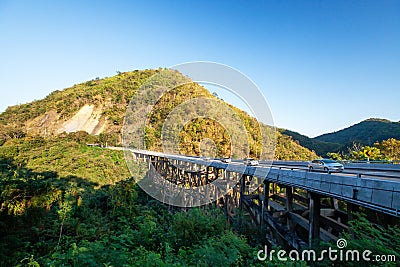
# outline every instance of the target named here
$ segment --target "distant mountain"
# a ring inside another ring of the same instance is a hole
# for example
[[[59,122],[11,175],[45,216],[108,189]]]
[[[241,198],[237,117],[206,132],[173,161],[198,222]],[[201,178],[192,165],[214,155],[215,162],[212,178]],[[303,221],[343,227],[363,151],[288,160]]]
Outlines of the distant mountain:
[[[156,70],[137,70],[130,72],[121,72],[114,76],[102,79],[98,78],[61,90],[56,90],[43,99],[20,105],[8,107],[6,111],[0,114],[0,145],[11,139],[21,138],[31,135],[38,135],[52,138],[65,134],[84,131],[94,136],[98,136],[101,142],[113,140],[112,144],[121,143],[121,131],[126,111],[131,98],[138,93],[138,89],[152,76],[161,72],[153,82],[158,86],[141,93],[140,97],[143,110],[152,110],[147,115],[145,131],[146,148],[157,151],[162,149],[161,135],[163,123],[174,108],[195,98],[210,98],[219,102],[216,112],[221,115],[227,107],[238,116],[248,134],[234,133],[241,145],[248,140],[250,156],[256,157],[262,152],[262,136],[274,137],[272,128],[258,123],[256,119],[239,109],[217,98],[202,86],[176,71],[160,69]],[[205,118],[197,118],[187,123],[179,135],[179,146],[182,153],[190,155],[199,155],[200,151],[201,140],[211,139],[215,143],[216,155],[221,156],[233,154],[231,143],[228,133],[220,123],[214,120]],[[275,157],[278,159],[307,160],[317,157],[315,153],[293,141],[290,137],[277,131],[276,136],[277,143]],[[157,95],[157,90],[164,87],[173,89],[162,95],[152,107],[152,102]],[[245,147],[241,146],[234,156],[239,158],[247,154]],[[189,112],[196,108],[193,104],[184,107]],[[232,119],[230,128],[240,130]],[[141,126],[144,121],[139,121]]]
[[[400,139],[400,122],[394,122],[384,119],[375,118],[371,118],[339,131],[322,135],[314,138],[314,139],[318,141],[339,143],[343,146],[350,145],[354,142],[357,142],[364,145],[371,145],[378,141],[379,142],[391,138]]]
[[[319,155],[321,156],[325,156],[328,152],[336,152],[340,150],[342,146],[341,143],[320,141],[313,138],[308,137],[299,133],[285,129],[279,129],[280,132],[286,135],[291,136],[293,140],[299,143],[299,145],[303,146],[313,151]]]
[[[400,122],[393,122],[385,119],[371,118],[336,132],[321,135],[314,138],[310,138],[293,131],[283,129],[279,129],[283,134],[291,136],[293,140],[297,141],[302,146],[314,151],[321,156],[326,156],[327,152],[347,151],[347,147],[351,147],[354,142],[364,145],[372,145],[376,142],[380,142],[391,138],[400,139]]]

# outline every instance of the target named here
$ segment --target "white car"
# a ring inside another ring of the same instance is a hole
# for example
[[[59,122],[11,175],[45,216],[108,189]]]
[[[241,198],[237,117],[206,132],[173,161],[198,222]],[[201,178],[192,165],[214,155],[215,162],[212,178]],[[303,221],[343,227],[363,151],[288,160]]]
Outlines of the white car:
[[[333,172],[342,172],[344,169],[344,165],[336,161],[329,159],[318,159],[310,162],[309,161],[308,167],[310,171],[316,170],[320,170],[328,172],[328,173]]]
[[[223,157],[225,158],[221,158],[221,161],[225,163],[231,163],[231,158],[229,157]]]
[[[252,158],[245,158],[244,160],[244,164],[250,166],[255,166],[259,165],[259,162],[256,160]]]

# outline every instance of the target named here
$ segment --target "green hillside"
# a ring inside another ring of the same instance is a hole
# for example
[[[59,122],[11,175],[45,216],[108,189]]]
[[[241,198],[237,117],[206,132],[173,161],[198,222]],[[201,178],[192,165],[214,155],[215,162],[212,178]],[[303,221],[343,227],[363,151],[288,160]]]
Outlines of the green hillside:
[[[392,122],[388,120],[372,118],[373,119],[368,119],[349,127],[339,131],[322,135],[315,138],[314,139],[318,141],[338,143],[342,145],[342,147],[350,146],[354,141],[363,145],[371,145],[376,142],[380,142],[387,139],[391,138],[400,139],[400,122]]]
[[[230,107],[240,119],[247,132],[247,136],[240,135],[240,139],[249,141],[250,156],[258,157],[261,152],[261,135],[268,136],[271,144],[275,138],[278,142],[276,154],[278,159],[291,159],[306,160],[316,157],[314,153],[298,145],[281,133],[277,132],[276,137],[272,136],[272,128],[263,125],[259,126],[258,122],[246,113],[218,99],[205,88],[196,83],[191,82],[188,78],[176,71],[157,69],[119,73],[112,77],[101,79],[97,78],[93,80],[78,84],[61,91],[55,91],[44,99],[21,105],[9,107],[4,113],[0,114],[0,144],[10,139],[36,135],[50,137],[60,135],[74,125],[80,124],[84,125],[79,130],[97,136],[100,142],[116,145],[121,145],[121,130],[126,110],[132,96],[136,94],[139,87],[154,74],[163,73],[157,77],[156,84],[160,86],[173,87],[178,83],[186,82],[161,97],[153,108],[146,125],[146,147],[153,150],[161,150],[161,130],[164,120],[175,107],[188,100],[199,97],[208,97],[220,102],[220,106]],[[215,120],[203,119],[189,122],[180,134],[181,153],[195,155],[199,154],[200,139],[209,138],[216,144],[217,152],[216,156],[224,156],[231,155],[231,145],[227,140],[227,134]],[[245,149],[233,155],[239,157],[246,156]],[[149,90],[148,98],[143,101],[148,101],[155,95]],[[83,119],[88,121],[77,121]]]
[[[200,256],[205,266],[218,262],[220,266],[226,266],[244,264],[252,265],[257,263],[253,256],[254,249],[244,237],[234,232],[220,208],[192,209],[186,212],[172,212],[170,207],[152,199],[136,185],[135,180],[145,175],[138,165],[137,171],[132,178],[124,162],[124,152],[85,146],[92,136],[77,134],[70,134],[63,137],[48,139],[36,136],[10,140],[0,147],[0,266],[195,266]]]
[[[66,119],[70,118],[84,106],[89,104],[101,109],[101,115],[99,121],[105,124],[105,132],[110,133],[119,132],[122,125],[125,112],[127,106],[132,97],[144,81],[161,70],[146,70],[120,73],[112,77],[101,79],[97,78],[62,90],[56,90],[43,99],[20,105],[8,107],[0,116],[0,125],[7,130],[12,132],[12,128],[20,130],[26,134],[54,135],[58,126],[63,123]]]
[[[376,119],[374,118],[365,120],[359,123],[339,131],[322,135],[314,138],[310,138],[304,135],[302,135],[296,132],[285,129],[278,129],[282,134],[293,137],[291,138],[302,146],[314,151],[319,155],[325,157],[328,152],[338,152],[340,151],[347,152],[348,148],[352,147],[354,142],[362,146],[366,145],[370,146],[377,142],[381,142],[391,138],[400,139],[400,122],[393,122],[383,119]]]
[[[336,152],[340,150],[342,146],[342,145],[338,143],[321,141],[300,134],[296,132],[285,129],[278,129],[281,133],[292,137],[293,140],[297,142],[302,146],[307,148],[313,151],[317,154],[321,156],[325,156],[329,152]]]

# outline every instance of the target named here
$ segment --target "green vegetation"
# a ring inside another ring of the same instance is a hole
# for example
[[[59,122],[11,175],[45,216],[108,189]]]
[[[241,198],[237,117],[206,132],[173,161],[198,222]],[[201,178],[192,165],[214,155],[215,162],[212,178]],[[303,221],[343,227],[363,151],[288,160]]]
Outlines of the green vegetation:
[[[181,153],[187,155],[199,155],[202,153],[201,144],[201,140],[208,138],[216,144],[215,150],[215,155],[218,157],[226,157],[232,155],[230,137],[226,130],[216,121],[211,119],[203,118],[198,118],[193,120],[189,123],[185,125],[179,136],[180,140],[179,146],[182,148]],[[208,155],[213,156],[212,151],[205,151]]]
[[[1,168],[0,187],[0,266],[183,266],[265,266],[265,262],[258,261],[255,254],[262,248],[261,244],[254,246],[254,239],[251,235],[241,236],[227,223],[227,219],[220,209],[212,206],[204,209],[191,209],[185,212],[175,210],[152,199],[139,188],[129,174],[122,160],[123,156],[121,151],[112,151],[94,147],[89,147],[84,144],[97,138],[83,133],[77,133],[54,139],[45,139],[41,137],[28,137],[16,140],[10,140],[0,147],[0,164]],[[367,247],[375,253],[384,253],[399,256],[395,250],[399,234],[398,228],[384,229],[378,226],[373,226],[367,221],[355,222],[354,232],[358,238],[347,237],[351,242],[349,246],[359,248]],[[280,262],[276,259],[268,266],[291,266],[289,262]],[[84,162],[87,172],[73,167],[74,162]],[[371,236],[375,239],[374,247],[370,245]],[[139,169],[137,175],[144,175]],[[370,233],[374,228],[380,231]],[[396,244],[392,248],[387,244]],[[304,262],[297,265],[306,266]]]
[[[152,199],[135,184],[135,179],[129,177],[121,152],[86,146],[85,142],[97,137],[71,134],[57,139],[45,139],[41,137],[31,137],[8,141],[0,148],[0,266],[211,266],[236,266],[240,265],[263,266],[256,258],[256,253],[260,248],[251,246],[248,240],[234,231],[219,208],[211,206],[201,209],[195,208],[184,212],[176,210]],[[287,266],[276,262],[270,266]],[[145,175],[138,166],[138,175]],[[79,169],[86,166],[86,171]]]
[[[62,177],[72,176],[83,177],[88,181],[100,185],[117,182],[118,177],[125,178],[130,175],[125,166],[125,159],[121,153],[117,153],[111,150],[106,150],[96,147],[89,147],[85,145],[86,141],[98,139],[94,136],[90,136],[82,132],[77,133],[72,133],[64,137],[59,137],[51,139],[46,139],[42,137],[28,137],[21,139],[14,139],[9,141],[2,146],[0,152],[0,156],[4,159],[12,159],[11,163],[17,166],[22,166],[35,172],[43,172],[56,173]]]
[[[375,143],[374,146],[375,147],[381,151],[379,152],[383,155],[384,159],[392,161],[400,161],[400,140],[397,140],[393,138],[390,138],[390,139],[382,141],[381,143]]]
[[[336,132],[322,135],[315,138],[315,140],[327,142],[340,143],[344,148],[351,146],[354,142],[359,143],[363,145],[367,145],[371,146],[376,142],[380,142],[386,140],[390,138],[394,138],[400,140],[400,122],[392,122],[387,120],[379,119],[368,119],[352,126]]]
[[[341,238],[344,238],[347,242],[347,246],[343,248],[344,256],[344,260],[347,251],[358,251],[360,256],[359,261],[355,260],[344,261],[336,260],[334,265],[332,265],[332,261],[326,260],[320,263],[316,264],[316,266],[339,266],[347,267],[370,266],[399,266],[400,262],[400,253],[398,249],[400,244],[400,228],[397,226],[393,226],[383,227],[379,225],[371,223],[363,213],[354,213],[355,219],[349,222],[350,227],[348,232],[342,234]],[[330,244],[323,244],[318,250],[328,249],[330,247],[337,250],[336,244],[332,243]],[[371,255],[365,255],[371,259],[367,262],[362,259],[362,253],[367,250],[371,251]],[[352,259],[352,255],[348,254],[349,259]],[[375,259],[375,255],[379,255],[379,258]]]
[[[249,152],[251,156],[255,157],[261,153],[261,132],[260,127],[257,121],[244,112],[220,100],[203,87],[196,83],[190,82],[173,89],[162,95],[153,108],[151,113],[148,117],[145,140],[146,140],[146,147],[157,152],[162,150],[161,136],[164,123],[167,119],[168,115],[180,105],[178,117],[182,117],[186,114],[197,114],[196,111],[199,107],[195,105],[188,105],[182,106],[182,104],[194,99],[213,99],[219,105],[211,105],[206,101],[199,101],[202,105],[201,110],[214,109],[214,114],[223,114],[224,109],[230,108],[240,119],[241,123],[245,128],[247,135],[241,135],[240,132],[230,133],[234,136],[236,136],[240,139],[239,143],[244,144],[249,139]],[[216,157],[228,156],[232,155],[230,139],[229,135],[219,122],[211,118],[195,118],[187,123],[179,134],[179,142],[181,153],[191,155],[200,155],[200,146],[201,140],[209,139],[216,144]],[[243,149],[236,157],[245,157],[247,152]],[[237,127],[231,127],[238,131],[241,125],[233,125]],[[177,79],[174,75],[167,80],[174,80]],[[232,120],[230,123],[235,124]]]
[[[0,266],[211,266],[265,266],[266,262],[258,261],[257,253],[264,245],[256,231],[240,230],[241,235],[230,225],[220,208],[211,205],[202,209],[194,208],[186,211],[176,210],[151,198],[136,185],[123,162],[123,155],[121,151],[113,151],[95,147],[89,147],[84,144],[96,137],[80,134],[72,134],[56,139],[45,139],[41,137],[28,137],[16,140],[7,141],[0,149]],[[399,245],[399,229],[395,227],[384,228],[374,225],[362,218],[352,223],[351,233],[355,236],[345,236],[351,248],[363,249],[368,248],[376,254],[392,254],[400,257],[396,249]],[[291,266],[292,262],[281,262],[275,258],[268,266]],[[76,161],[87,167],[87,172],[72,166]],[[138,167],[137,175],[141,176],[145,173]],[[298,266],[306,266],[305,262],[297,262]]]
[[[282,160],[311,160],[317,158],[317,156],[314,151],[310,151],[310,150],[302,146],[293,140],[291,136],[289,136],[282,134],[278,131],[277,132],[277,141],[275,153],[275,159]]]
[[[328,153],[328,156],[336,160],[358,160],[363,161],[367,160],[378,161],[400,161],[400,141],[393,138],[380,142],[376,142],[373,146],[363,146],[354,142],[352,147],[348,149],[347,153],[341,152],[343,153]]]

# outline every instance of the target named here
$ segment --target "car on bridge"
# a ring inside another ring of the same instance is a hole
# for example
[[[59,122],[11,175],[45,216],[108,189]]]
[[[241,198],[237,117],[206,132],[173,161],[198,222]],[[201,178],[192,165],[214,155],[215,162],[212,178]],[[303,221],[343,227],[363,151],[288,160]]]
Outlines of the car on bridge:
[[[344,169],[344,165],[334,160],[328,159],[316,159],[318,160],[314,160],[308,163],[308,167],[310,171],[318,170],[325,171],[329,173],[334,172],[342,172]]]
[[[211,161],[211,157],[207,156],[201,156],[201,159],[205,161]]]
[[[244,158],[244,164],[250,166],[255,166],[259,165],[259,164],[258,160],[256,160],[252,158]]]
[[[220,159],[222,160],[221,161],[224,163],[231,163],[231,158],[229,157],[224,157]]]

